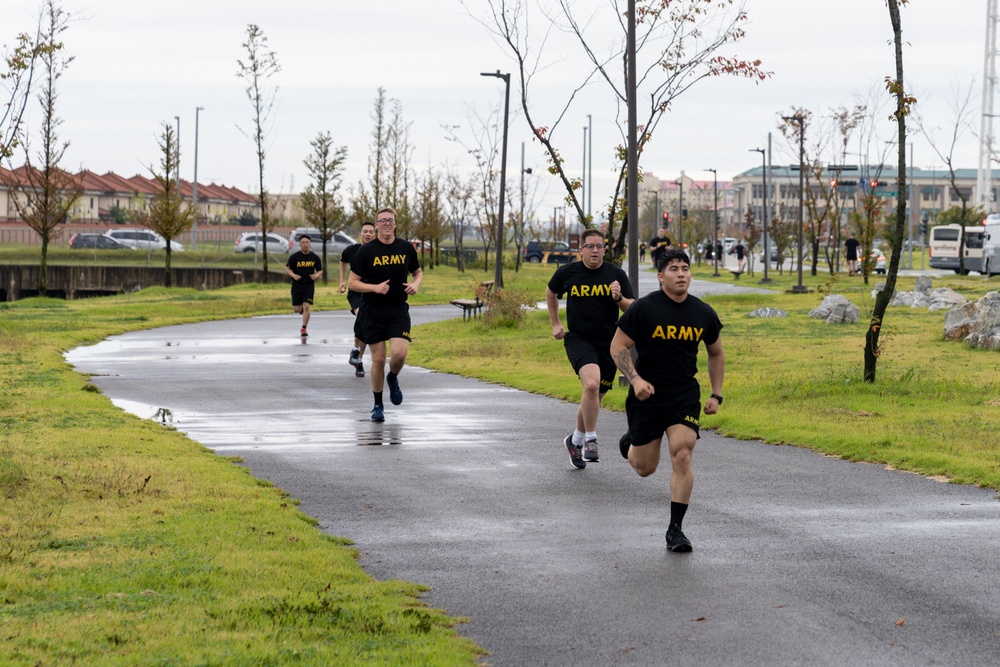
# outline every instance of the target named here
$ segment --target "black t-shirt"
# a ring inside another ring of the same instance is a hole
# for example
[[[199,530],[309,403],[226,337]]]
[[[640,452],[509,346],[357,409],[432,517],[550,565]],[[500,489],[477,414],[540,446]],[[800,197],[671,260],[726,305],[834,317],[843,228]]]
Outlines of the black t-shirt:
[[[737,244],[734,248],[734,252],[738,260],[742,260],[745,255],[745,247],[741,244]]]
[[[856,260],[858,257],[858,247],[860,246],[860,242],[855,238],[849,238],[845,241],[846,253],[846,259],[851,260]]]
[[[312,252],[304,253],[300,250],[293,253],[287,260],[286,265],[294,273],[300,277],[300,280],[294,282],[301,284],[308,284],[313,282],[311,275],[322,270],[322,265],[320,257]]]
[[[671,241],[669,237],[661,237],[657,236],[650,240],[649,246],[651,251],[651,256],[655,259],[661,254],[671,245]]]
[[[699,343],[712,344],[718,340],[723,326],[714,309],[690,293],[682,303],[675,302],[660,289],[635,301],[619,320],[617,326],[634,341],[637,353],[636,372],[654,387],[656,404],[679,400],[697,400],[700,390],[696,375]]]
[[[548,283],[548,288],[560,298],[566,296],[567,325],[570,332],[595,341],[610,341],[614,335],[619,309],[611,294],[610,284],[618,280],[623,298],[635,298],[627,274],[618,266],[605,261],[596,269],[590,269],[580,260],[563,265],[557,269]]]
[[[362,243],[355,243],[345,248],[342,252],[340,263],[349,265],[357,252],[362,247]],[[347,296],[349,303],[354,304],[356,299],[360,299],[362,295],[348,289]]]
[[[372,309],[390,309],[406,303],[408,296],[403,285],[408,282],[408,276],[420,269],[417,252],[411,243],[398,238],[388,245],[376,238],[360,247],[354,254],[350,263],[352,272],[361,277],[362,281],[369,284],[379,284],[389,279],[389,292],[384,295],[371,292],[363,292],[365,307]]]

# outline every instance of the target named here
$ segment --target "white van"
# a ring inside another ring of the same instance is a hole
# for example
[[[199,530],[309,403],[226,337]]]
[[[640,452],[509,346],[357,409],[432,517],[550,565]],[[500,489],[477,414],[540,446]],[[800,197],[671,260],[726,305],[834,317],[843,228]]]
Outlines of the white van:
[[[134,249],[161,250],[166,248],[166,241],[162,236],[151,230],[145,229],[112,229],[105,232],[105,236],[109,237],[122,244]],[[172,240],[170,249],[174,252],[181,252],[184,250],[181,244]]]
[[[931,268],[951,270],[959,274],[959,254],[962,243],[962,228],[958,223],[946,225],[936,226],[930,230],[929,247]],[[967,275],[970,271],[981,272],[982,264],[984,227],[980,225],[965,226],[964,233],[964,245],[962,249],[964,273]]]
[[[982,268],[982,274],[988,277],[995,275],[1000,274],[1000,215],[996,214],[990,214],[986,219],[983,229]]]

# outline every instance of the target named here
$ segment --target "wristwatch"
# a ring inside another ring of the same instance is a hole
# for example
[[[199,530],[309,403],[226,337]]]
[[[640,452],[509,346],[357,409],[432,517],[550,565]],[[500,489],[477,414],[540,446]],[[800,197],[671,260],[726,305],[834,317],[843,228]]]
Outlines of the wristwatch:
[[[616,303],[620,302],[623,298],[623,297],[620,292],[620,295],[619,293],[618,298],[613,299]]]
[[[710,397],[716,399],[720,406],[723,402],[723,396],[714,393],[710,395]]]

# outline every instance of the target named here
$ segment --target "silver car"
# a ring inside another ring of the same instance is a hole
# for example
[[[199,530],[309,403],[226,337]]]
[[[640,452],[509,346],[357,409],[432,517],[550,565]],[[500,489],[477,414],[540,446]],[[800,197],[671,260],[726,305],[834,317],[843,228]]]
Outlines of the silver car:
[[[246,232],[240,234],[235,241],[234,253],[260,253],[264,251],[264,235],[259,232]],[[279,235],[274,233],[267,233],[266,249],[269,254],[283,254],[287,255],[289,252],[289,245],[287,240]]]
[[[146,229],[111,229],[104,234],[122,244],[134,249],[144,249],[161,250],[165,249],[167,244],[165,239],[154,231]],[[172,252],[182,252],[184,249],[182,245],[174,240],[170,242]]]
[[[296,252],[299,248],[299,240],[301,236],[308,235],[312,243],[312,249],[314,253],[322,255],[322,247],[320,243],[322,236],[319,230],[315,228],[305,227],[301,227],[295,229],[290,235],[287,244],[290,252]],[[328,257],[339,256],[347,247],[357,242],[354,239],[342,232],[334,232],[326,242],[326,251]]]

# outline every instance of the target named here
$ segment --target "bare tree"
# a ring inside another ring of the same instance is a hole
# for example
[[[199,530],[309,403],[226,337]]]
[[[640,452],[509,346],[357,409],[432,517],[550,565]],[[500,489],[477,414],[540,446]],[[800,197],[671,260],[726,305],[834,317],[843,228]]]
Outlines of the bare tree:
[[[618,176],[607,209],[610,235],[615,236],[615,225],[621,218],[626,175],[627,125],[624,121],[627,99],[625,52],[628,14],[622,0],[610,0],[604,11],[608,14],[588,13],[586,20],[572,9],[570,0],[556,0],[538,5],[521,0],[488,0],[487,15],[480,20],[514,59],[522,111],[532,133],[545,150],[551,174],[557,175],[566,191],[566,201],[582,224],[592,226],[578,194],[582,184],[579,178],[568,176],[556,142],[557,129],[583,88],[598,81],[606,84],[617,105],[622,143],[613,150]],[[743,38],[747,14],[742,4],[726,0],[637,0],[636,9],[637,100],[645,100],[637,140],[640,154],[649,142],[657,125],[677,97],[707,77],[731,75],[763,79],[769,75],[760,69],[760,61],[745,61],[718,53],[725,46]],[[535,76],[554,65],[543,56],[552,31],[565,31],[574,37],[587,64],[582,70],[574,63],[566,78],[575,77],[564,105],[545,123],[532,109],[533,83]],[[619,33],[609,44],[601,45],[587,35],[589,29],[602,30],[614,25]],[[535,6],[546,26],[537,38],[532,30]],[[622,254],[627,227],[621,227],[615,253]],[[463,1],[467,11],[475,17],[468,2]]]
[[[864,381],[870,383],[875,382],[877,362],[880,350],[879,337],[884,324],[884,316],[895,289],[902,246],[906,208],[906,196],[898,196],[897,200],[892,254],[889,261],[884,289],[877,293],[870,323],[866,333],[866,342],[864,352]],[[887,0],[892,29],[895,59],[895,78],[886,77],[886,89],[894,97],[896,105],[892,118],[896,121],[898,155],[897,172],[898,192],[905,193],[907,181],[906,141],[907,137],[906,118],[916,100],[905,92],[904,83],[902,47],[902,31],[899,4],[900,0]]]
[[[474,218],[477,205],[477,180],[475,176],[465,177],[461,176],[454,167],[448,167],[445,179],[445,220],[450,228],[455,243],[456,263],[459,272],[465,272],[464,257],[464,237]]]
[[[42,40],[42,16],[39,17],[34,38],[27,33],[18,33],[14,48],[3,52],[3,69],[0,73],[0,81],[3,87],[3,100],[0,104],[0,164],[12,157],[20,141],[23,118],[28,105],[40,55],[48,51],[61,50],[62,44],[48,44]]]
[[[959,83],[953,87],[951,104],[952,110],[950,141],[946,151],[941,149],[935,139],[933,131],[928,129],[921,116],[916,114],[914,121],[919,132],[924,135],[934,152],[945,164],[949,172],[949,182],[953,194],[961,201],[961,220],[966,220],[969,197],[958,185],[954,160],[954,153],[959,141],[967,131],[972,131],[972,118],[973,84],[971,80],[963,92]],[[958,274],[966,274],[965,263],[965,245],[966,241],[965,224],[963,223],[960,230],[958,259],[959,258]]]
[[[83,191],[78,178],[58,167],[70,142],[60,140],[57,131],[63,120],[57,116],[56,106],[58,98],[57,83],[74,57],[62,55],[64,47],[60,37],[67,28],[72,16],[56,4],[55,0],[48,0],[43,5],[39,23],[40,28],[38,46],[30,51],[42,67],[37,97],[41,110],[41,119],[39,131],[40,147],[33,159],[30,142],[25,136],[23,141],[25,162],[23,167],[4,174],[5,183],[12,194],[11,200],[19,217],[38,234],[41,240],[41,252],[38,289],[40,295],[45,296],[47,291],[47,256],[49,245],[58,235],[58,225],[66,221],[69,212]],[[10,151],[18,141],[23,106],[8,112],[15,114],[9,121],[10,141],[4,147],[4,152]],[[23,73],[34,67],[32,63],[14,64],[13,70]],[[20,86],[31,85],[22,79]],[[19,48],[28,48],[22,41]]]
[[[259,196],[261,210],[260,224],[263,240],[263,282],[268,283],[268,268],[267,235],[274,227],[273,208],[264,184],[264,173],[269,127],[278,89],[269,85],[269,80],[281,70],[274,52],[268,50],[267,38],[256,24],[248,24],[246,31],[246,42],[241,45],[246,51],[246,60],[238,60],[237,76],[246,83],[245,92],[252,106],[251,129],[247,130],[238,127],[242,133],[253,141],[258,164]]]
[[[163,122],[158,144],[161,152],[160,171],[150,166],[149,170],[159,186],[148,207],[134,218],[137,222],[161,235],[166,240],[165,257],[165,287],[172,287],[171,263],[172,253],[172,240],[184,232],[190,229],[195,221],[195,213],[192,207],[184,204],[179,181],[172,177],[177,171],[180,157],[178,139],[174,133],[174,127],[168,122]]]
[[[444,196],[441,176],[432,168],[428,168],[423,177],[418,180],[415,195],[415,205],[413,210],[414,220],[411,230],[416,239],[420,242],[421,266],[433,268],[436,262],[436,255],[446,227],[446,216],[444,208]]]
[[[310,144],[314,151],[303,161],[313,181],[300,194],[300,204],[308,224],[318,229],[322,238],[322,258],[323,266],[328,266],[327,249],[327,241],[332,237],[335,223],[344,219],[344,209],[339,196],[342,175],[347,156],[347,146],[334,147],[331,135],[327,132],[321,132]],[[324,272],[323,281],[326,285],[328,272]]]

